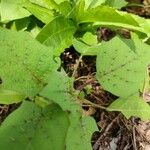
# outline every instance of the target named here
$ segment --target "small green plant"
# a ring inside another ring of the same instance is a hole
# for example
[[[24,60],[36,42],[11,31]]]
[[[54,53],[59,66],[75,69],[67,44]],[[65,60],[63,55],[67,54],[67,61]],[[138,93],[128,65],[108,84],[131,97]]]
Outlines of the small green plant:
[[[96,78],[104,89],[119,97],[105,110],[112,111],[121,111],[128,119],[132,116],[139,117],[144,120],[150,119],[150,107],[139,94],[149,90],[149,77],[147,71],[147,67],[150,62],[150,46],[145,43],[150,37],[150,20],[139,17],[135,15],[120,11],[115,9],[125,6],[128,2],[117,0],[61,0],[1,0],[0,5],[1,26],[0,31],[0,79],[3,81],[0,85],[0,104],[10,104],[22,102],[20,107],[9,115],[0,126],[0,148],[3,150],[18,150],[22,149],[27,150],[91,150],[91,134],[98,129],[93,118],[82,115],[82,108],[78,102],[84,100],[84,96],[80,96],[79,92],[73,88],[74,76],[69,77],[61,67],[60,55],[67,48],[73,46],[82,56],[96,56]],[[116,30],[125,28],[131,31],[131,38],[127,39],[117,36],[108,42],[97,42],[96,30],[101,27],[108,27]],[[91,90],[89,87],[87,87],[88,94]]]

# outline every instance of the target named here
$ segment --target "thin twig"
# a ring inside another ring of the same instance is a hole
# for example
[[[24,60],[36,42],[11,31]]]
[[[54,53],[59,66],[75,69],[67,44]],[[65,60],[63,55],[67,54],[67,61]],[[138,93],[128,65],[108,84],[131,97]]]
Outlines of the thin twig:
[[[137,150],[136,138],[135,135],[135,127],[134,122],[135,124],[134,119],[133,117],[132,121],[133,123],[132,133],[133,131],[133,144],[134,150]]]
[[[105,110],[107,110],[107,108],[94,103],[90,102],[89,100],[83,99],[79,99],[80,102],[91,105],[93,107],[99,108]]]
[[[116,122],[120,115],[120,112],[111,122],[107,127],[104,132],[106,132],[107,133],[115,122]]]
[[[96,150],[97,150],[100,145],[100,142],[105,135],[106,137],[106,135],[112,126],[117,120],[120,115],[119,113],[118,116],[115,117],[107,127],[104,132],[103,136],[100,136],[96,142],[93,146],[93,149]]]
[[[78,60],[75,66],[75,68],[73,72],[72,77],[75,77],[77,72],[77,70],[82,59],[82,55],[81,55]]]

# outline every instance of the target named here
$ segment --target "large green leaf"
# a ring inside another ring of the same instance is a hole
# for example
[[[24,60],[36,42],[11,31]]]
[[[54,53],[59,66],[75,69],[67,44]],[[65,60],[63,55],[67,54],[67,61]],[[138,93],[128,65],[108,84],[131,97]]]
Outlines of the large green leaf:
[[[69,121],[66,113],[60,109],[61,108],[56,105],[52,104],[44,108],[41,108],[35,105],[34,103],[25,101],[21,106],[21,107],[14,112],[10,115],[8,117],[2,124],[0,127],[0,146],[2,150],[10,150],[10,146],[12,150],[20,150],[20,148],[23,150],[61,150],[65,149],[65,141],[69,125]]]
[[[140,23],[138,19],[136,19],[135,15],[132,15],[128,13],[120,11],[118,11],[110,7],[106,6],[101,6],[94,8],[84,12],[78,18],[78,23],[84,23],[88,22],[93,23],[94,26],[100,26],[121,27],[126,28],[137,31],[142,32],[148,34],[141,22]]]
[[[77,97],[76,93],[73,88],[73,79],[68,77],[65,73],[65,72],[61,71],[63,72],[54,72],[52,76],[50,78],[49,83],[43,90],[40,94],[41,95],[44,97],[49,98],[47,99],[52,100],[60,105],[63,109],[67,111],[69,116],[70,126],[68,130],[68,132],[66,140],[66,149],[69,150],[76,150],[74,149],[83,150],[91,150],[91,143],[90,145],[91,137],[92,133],[97,130],[96,124],[95,123],[93,119],[89,117],[83,117],[82,114],[82,110],[78,103],[77,102]]]
[[[114,101],[108,108],[108,110],[113,111],[120,111],[128,118],[130,118],[132,116],[139,117],[143,120],[149,120],[150,118],[150,107],[141,97],[140,99],[138,94],[136,94],[131,96],[130,96],[126,98],[120,98]]]
[[[31,14],[32,14],[44,23],[46,24],[50,22],[50,21],[54,19],[53,11],[39,5],[32,3],[28,2],[23,5]]]
[[[126,97],[140,90],[144,82],[145,77],[146,73],[147,67],[150,61],[150,55],[149,46],[141,42],[140,40],[136,39],[134,41],[130,40],[122,40],[118,37],[115,38],[108,42],[102,43],[97,59],[96,63],[97,69],[97,78],[105,90],[109,91],[117,96]]]
[[[3,22],[9,21],[22,18],[26,17],[30,15],[30,13],[22,7],[22,4],[27,0],[14,0],[16,1],[8,0],[1,0],[0,6],[0,10],[1,20]]]
[[[81,18],[80,19],[81,22],[95,22],[93,23],[98,22],[115,23],[126,24],[136,26],[138,26],[138,23],[132,18],[130,14],[124,13],[124,15],[120,15],[119,12],[112,8],[107,6],[100,6],[89,10],[82,14]]]
[[[119,11],[115,9],[108,6],[99,6],[95,7],[91,5],[91,8],[93,9],[87,9],[86,11],[86,7],[90,7],[90,2],[88,1],[83,0],[79,0],[72,11],[70,12],[72,12],[70,16],[75,19],[77,23],[93,23],[93,26],[100,27],[98,26],[114,27],[121,28],[119,27],[127,28],[131,30],[137,31],[146,34],[149,38],[150,34],[149,19],[147,19],[140,17],[136,15],[121,11]],[[122,2],[117,2],[117,0],[113,1],[105,2],[111,5],[115,4],[118,8]],[[99,0],[98,2],[93,0],[91,3],[96,4],[100,2]]]
[[[60,16],[61,17],[58,17],[53,20],[43,28],[41,32],[38,34],[37,39],[38,40],[42,43],[52,48],[55,54],[56,55],[60,55],[60,53],[64,51],[65,48],[69,47],[72,43],[73,35],[76,29],[72,21],[69,20],[64,17]]]
[[[56,69],[57,66],[53,59],[53,54],[51,50],[44,46],[34,39],[27,33],[23,32],[19,32],[11,31],[1,28],[0,29],[0,69],[0,77],[2,80],[2,88],[9,90],[10,90],[23,93],[27,96],[33,96],[38,93],[41,88],[46,84],[47,80],[53,69]]]
[[[121,27],[126,28],[143,33],[150,37],[150,29],[149,25],[150,23],[150,19],[146,19],[133,14],[127,13],[128,12],[119,11],[113,8],[106,6],[99,6],[99,7],[91,9],[84,13],[80,16],[82,18],[79,18],[79,22],[92,22],[94,26],[100,26]]]
[[[127,5],[129,3],[127,1],[123,0],[106,0],[105,5],[108,5],[114,8],[119,9]]]

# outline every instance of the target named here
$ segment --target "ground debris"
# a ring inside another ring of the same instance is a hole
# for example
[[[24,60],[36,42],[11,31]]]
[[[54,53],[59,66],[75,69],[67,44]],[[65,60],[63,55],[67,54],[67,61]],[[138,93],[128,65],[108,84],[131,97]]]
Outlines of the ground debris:
[[[141,119],[136,118],[126,119],[121,113],[117,112],[107,112],[106,110],[98,108],[93,105],[82,104],[82,106],[84,110],[84,114],[87,115],[93,116],[96,121],[100,131],[93,134],[92,140],[93,150],[149,150],[150,132],[150,122],[143,122],[139,120]],[[107,107],[110,103],[116,99],[117,99],[117,97],[104,90],[98,82],[95,77],[96,71],[96,57],[90,56],[86,56],[81,59],[76,70],[74,86],[75,89],[83,93],[86,99],[95,104],[100,106]],[[77,53],[73,48],[69,49],[67,49],[63,55],[62,53],[62,64],[68,64],[63,66],[68,75],[72,76],[73,73],[76,65],[77,64],[80,57],[79,53]],[[88,92],[87,87],[89,88],[90,86],[90,92]]]

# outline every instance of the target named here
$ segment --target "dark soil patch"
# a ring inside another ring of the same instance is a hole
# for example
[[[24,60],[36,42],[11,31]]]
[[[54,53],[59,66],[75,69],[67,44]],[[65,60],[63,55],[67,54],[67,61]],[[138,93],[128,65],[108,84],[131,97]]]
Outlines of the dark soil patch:
[[[13,104],[9,105],[0,105],[0,125],[10,113],[17,109],[20,105],[21,104]]]

